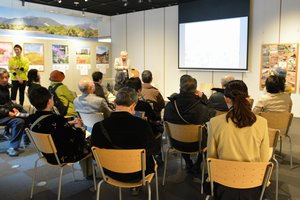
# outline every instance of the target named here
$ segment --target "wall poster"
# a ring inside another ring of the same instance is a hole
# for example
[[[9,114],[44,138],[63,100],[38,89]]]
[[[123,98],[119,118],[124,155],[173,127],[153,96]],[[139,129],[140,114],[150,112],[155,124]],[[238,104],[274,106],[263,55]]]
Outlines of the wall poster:
[[[59,45],[53,44],[52,47],[52,54],[53,70],[57,70],[61,71],[65,73],[65,71],[69,69],[69,56],[68,45]]]
[[[92,68],[91,67],[91,58],[90,47],[77,47],[76,50],[76,65],[77,69],[80,69],[80,75],[88,75],[88,69]]]
[[[12,43],[8,42],[0,42],[0,67],[3,67],[7,69],[8,65],[8,60],[12,57],[13,53],[13,48]]]
[[[44,46],[43,44],[31,43],[24,43],[24,56],[28,58],[30,62],[30,69],[36,69],[39,71],[44,71]]]
[[[290,43],[292,44],[262,44],[261,53],[261,62],[260,85],[260,89],[263,89],[265,86],[265,82],[268,76],[269,76],[273,74],[273,70],[278,67],[286,69],[286,83],[291,90],[291,92],[296,92],[297,82],[297,76],[298,54],[298,44],[294,43]]]
[[[97,46],[96,49],[96,68],[98,68],[100,72],[103,72],[101,73],[106,74],[106,69],[109,68],[109,48],[105,46]]]

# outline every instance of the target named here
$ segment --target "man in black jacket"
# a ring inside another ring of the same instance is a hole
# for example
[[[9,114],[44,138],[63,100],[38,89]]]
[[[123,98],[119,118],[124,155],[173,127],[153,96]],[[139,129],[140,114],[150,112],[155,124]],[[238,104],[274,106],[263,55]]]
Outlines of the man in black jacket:
[[[101,148],[116,149],[114,148],[129,149],[146,149],[146,175],[150,173],[154,172],[154,162],[152,158],[152,150],[154,139],[153,133],[148,123],[144,120],[140,118],[133,116],[134,110],[136,104],[138,99],[136,91],[132,88],[124,87],[118,91],[116,98],[116,111],[111,113],[110,117],[107,118],[102,121],[95,124],[92,131],[92,145]],[[135,172],[130,174],[126,174],[114,173],[110,171],[106,170],[106,173],[113,178],[122,181],[133,181],[141,179],[142,173],[140,172]],[[107,135],[103,134],[106,130]]]
[[[0,68],[0,125],[5,126],[6,126],[11,129],[11,138],[9,143],[9,147],[6,152],[11,157],[20,155],[19,154],[18,149],[20,145],[21,140],[24,133],[24,127],[25,121],[21,118],[17,118],[20,114],[19,109],[20,111],[21,107],[11,101],[8,82],[9,78],[9,74],[7,70],[3,68]]]
[[[188,75],[183,75],[180,80],[180,93],[170,96],[170,101],[166,106],[164,114],[164,120],[172,123],[179,124],[204,124],[210,120],[210,118],[214,117],[216,112],[212,109],[208,108],[207,103],[207,98],[204,93],[197,90],[197,80]],[[198,170],[202,161],[202,156],[198,154],[198,159],[195,165],[193,163],[191,159],[189,154],[182,154],[185,161],[187,170],[190,171],[193,167]],[[175,140],[173,144],[181,146],[183,151],[195,151],[198,147],[198,143],[186,145]],[[202,136],[202,147],[206,145],[206,130]],[[175,101],[178,109],[178,113],[175,107]]]

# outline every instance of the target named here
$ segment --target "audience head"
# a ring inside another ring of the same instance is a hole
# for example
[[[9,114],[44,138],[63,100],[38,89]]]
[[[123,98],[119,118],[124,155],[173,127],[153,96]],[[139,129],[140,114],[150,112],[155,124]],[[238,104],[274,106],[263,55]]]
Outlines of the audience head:
[[[40,76],[37,69],[30,69],[27,74],[28,80],[28,82],[32,83],[33,82],[39,82],[40,80]]]
[[[8,71],[4,68],[0,68],[0,85],[2,86],[6,86],[8,85],[9,75]]]
[[[134,113],[134,109],[136,104],[138,100],[137,92],[132,88],[126,87],[122,87],[118,92],[116,96],[115,103],[116,101],[116,110],[120,110],[129,111],[130,113]]]
[[[189,75],[183,75],[182,77],[181,75],[180,82],[180,92],[183,93],[195,93],[197,88],[197,80],[192,77]]]
[[[228,75],[224,76],[221,80],[222,89],[223,88],[225,88],[228,82],[229,82],[235,79],[233,78],[235,77]]]
[[[277,76],[272,75],[270,76],[266,79],[266,89],[268,93],[272,93],[273,94],[281,92],[283,92],[285,88],[285,84],[282,78]]]
[[[85,94],[92,94],[94,92],[95,88],[95,86],[93,82],[90,78],[86,77],[85,77],[81,79],[78,84],[78,87],[81,92]]]
[[[287,72],[286,68],[282,67],[280,67],[277,65],[275,66],[274,67],[272,71],[273,75],[276,76],[284,78],[286,78]]]
[[[228,82],[226,86],[224,91],[225,101],[230,109],[229,110],[226,116],[227,123],[229,118],[230,118],[235,125],[239,128],[250,126],[256,121],[256,117],[254,113],[251,110],[251,108],[249,100],[248,89],[245,83],[241,80],[235,80]]]
[[[136,77],[132,77],[126,81],[125,86],[132,88],[138,93],[142,90],[142,84],[140,78]]]
[[[96,71],[92,73],[92,78],[94,82],[101,82],[103,77],[103,73],[99,71]]]
[[[49,80],[53,82],[62,82],[64,80],[65,76],[63,72],[56,70],[55,70],[50,73],[50,77]]]
[[[52,96],[48,90],[44,87],[39,87],[34,89],[30,92],[29,97],[30,103],[39,111],[45,110],[48,107],[50,111],[53,107],[54,103],[52,99]]]
[[[152,81],[152,75],[151,71],[147,70],[144,70],[142,73],[142,81],[145,83],[151,83]]]
[[[120,56],[123,61],[126,61],[128,57],[128,55],[127,51],[121,51]]]

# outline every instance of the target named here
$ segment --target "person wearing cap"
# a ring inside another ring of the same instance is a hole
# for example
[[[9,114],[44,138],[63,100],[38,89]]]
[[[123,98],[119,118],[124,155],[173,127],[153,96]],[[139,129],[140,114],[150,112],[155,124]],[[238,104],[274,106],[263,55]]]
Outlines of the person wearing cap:
[[[60,84],[55,91],[56,94],[62,103],[66,106],[68,105],[67,113],[66,116],[77,116],[76,110],[75,110],[73,102],[75,98],[71,90],[69,90],[67,86],[62,83],[63,79],[64,81],[65,76],[63,72],[56,70],[55,70],[50,73],[50,77],[49,79],[51,82],[49,89],[50,87],[54,88],[56,85]]]
[[[23,105],[24,101],[24,93],[26,85],[27,77],[27,70],[28,72],[30,62],[29,62],[28,58],[24,57],[21,55],[22,51],[22,47],[20,45],[16,44],[14,47],[15,56],[9,59],[8,66],[8,68],[10,72],[11,81],[12,85],[11,90],[11,100],[16,102],[16,98],[18,89],[19,89],[19,104]]]
[[[271,70],[271,74],[280,78],[284,83],[284,90],[281,92],[287,92],[285,93],[291,94],[292,90],[292,89],[291,85],[287,84],[286,82],[286,78],[287,72],[286,68],[275,65],[272,71]]]

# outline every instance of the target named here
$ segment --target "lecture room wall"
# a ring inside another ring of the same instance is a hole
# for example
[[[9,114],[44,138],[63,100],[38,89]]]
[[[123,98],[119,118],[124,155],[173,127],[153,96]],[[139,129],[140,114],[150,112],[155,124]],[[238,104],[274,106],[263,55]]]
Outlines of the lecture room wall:
[[[259,90],[261,44],[266,43],[299,43],[300,35],[300,0],[251,0],[250,12],[251,18],[250,24],[249,55],[248,60],[249,68],[249,72],[237,73],[196,71],[178,70],[178,6],[169,7],[114,16],[111,19],[112,55],[113,58],[118,56],[121,50],[127,49],[132,66],[140,71],[147,69],[152,70],[154,78],[153,83],[162,93],[166,97],[175,92],[179,92],[179,77],[184,74],[189,74],[196,78],[198,82],[198,88],[203,89],[206,94],[210,95],[209,89],[212,85],[218,87],[220,86],[220,78],[229,73],[237,79],[241,79],[245,81],[249,89],[249,94],[253,97],[255,101],[264,93]],[[300,117],[299,75],[298,74],[297,85],[297,92],[291,95],[293,102],[293,112],[296,117]]]

